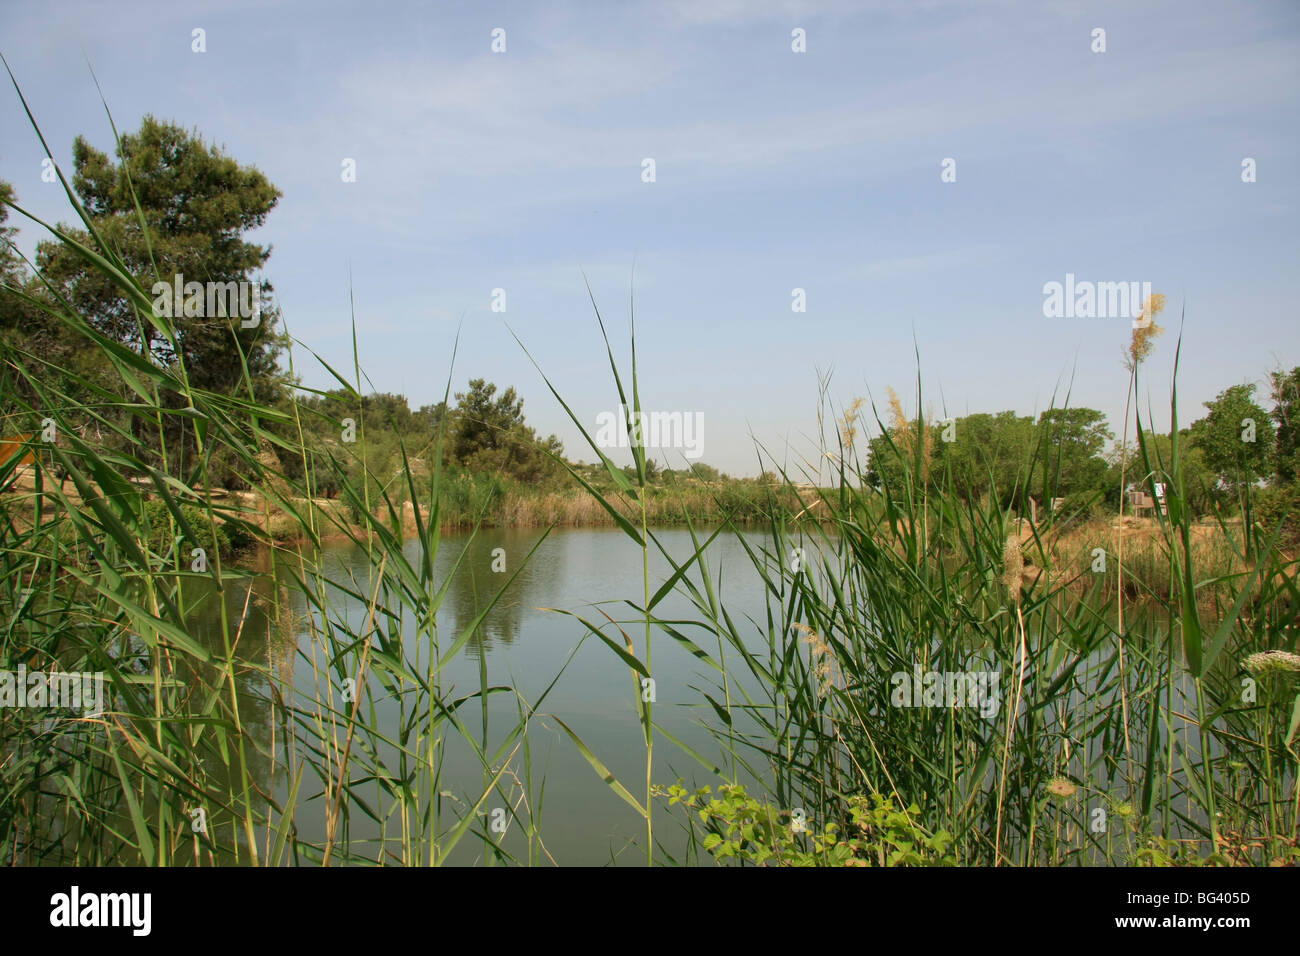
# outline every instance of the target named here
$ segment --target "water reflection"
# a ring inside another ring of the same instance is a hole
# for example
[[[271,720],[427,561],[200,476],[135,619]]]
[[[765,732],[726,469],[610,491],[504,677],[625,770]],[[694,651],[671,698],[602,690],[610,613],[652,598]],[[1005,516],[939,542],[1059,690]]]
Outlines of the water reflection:
[[[615,601],[641,591],[641,552],[619,533],[587,529],[552,533],[524,563],[541,536],[540,531],[494,530],[467,536],[444,535],[434,564],[434,587],[448,587],[436,619],[440,655],[484,613],[464,649],[436,675],[444,699],[460,698],[486,684],[518,688],[520,698],[504,693],[491,696],[485,714],[477,700],[458,715],[490,751],[498,747],[518,721],[520,701],[535,701],[549,688],[544,712],[560,714],[617,775],[633,779],[644,758],[638,755],[635,690],[626,666],[593,639],[574,654],[587,633],[578,620],[547,608],[566,608],[597,622],[605,619],[590,604]],[[357,595],[372,593],[372,564],[364,549],[348,544],[328,546],[314,562],[337,587],[326,587],[320,607],[308,602],[294,578],[311,577],[313,558],[295,555],[255,556],[252,579],[228,580],[222,593],[210,581],[188,581],[184,593],[191,633],[218,657],[224,657],[227,632],[235,646],[235,699],[246,740],[255,816],[265,814],[270,796],[287,803],[287,767],[296,767],[308,748],[329,753],[332,727],[299,717],[296,759],[290,760],[280,701],[309,711],[340,707],[340,675],[357,672],[351,657],[331,669],[321,653],[320,628],[331,627],[355,634],[364,633],[368,607]],[[545,774],[547,848],[566,863],[601,863],[644,830],[629,807],[616,800],[553,721],[534,722],[528,734],[538,775]],[[701,678],[695,659],[668,643],[654,653],[660,705],[656,721],[703,753],[719,750],[686,704]],[[393,739],[425,728],[429,718],[427,697],[417,712],[372,672],[364,690],[368,722]],[[439,788],[455,806],[472,807],[482,791],[482,764],[453,732],[441,760]],[[390,599],[395,619],[377,619],[375,651],[386,645],[396,655],[428,668],[430,655],[413,611]],[[293,822],[300,840],[324,840],[323,781],[308,763]],[[405,759],[393,746],[381,743],[376,752],[354,757],[350,773],[395,772]],[[352,840],[389,839],[382,827],[355,810],[348,824]],[[217,667],[203,667],[191,684],[229,696],[228,681]],[[204,759],[215,789],[229,792],[237,782],[225,763]],[[481,843],[467,838],[456,851],[455,862],[473,863],[482,859]],[[408,541],[406,557],[418,567],[419,543]],[[672,571],[666,566],[652,570],[652,588]],[[232,820],[216,816],[229,844]],[[417,784],[415,796],[426,803],[429,796]]]

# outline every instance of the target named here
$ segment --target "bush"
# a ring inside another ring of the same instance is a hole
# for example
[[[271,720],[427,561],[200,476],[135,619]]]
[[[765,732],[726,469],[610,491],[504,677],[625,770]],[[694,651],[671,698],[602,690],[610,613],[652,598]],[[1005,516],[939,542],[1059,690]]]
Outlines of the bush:
[[[744,786],[722,784],[715,797],[708,786],[691,793],[679,782],[662,793],[672,805],[680,804],[696,812],[707,830],[702,845],[718,862],[733,860],[761,866],[801,867],[822,865],[842,867],[953,866],[958,862],[951,850],[952,836],[941,830],[931,833],[921,825],[917,805],[901,809],[881,794],[850,796],[846,805],[848,819],[843,833],[838,823],[829,821],[819,832],[814,823],[779,810],[750,796]]]
[[[1284,523],[1279,545],[1290,552],[1300,548],[1300,484],[1290,483],[1273,485],[1262,490],[1259,494],[1255,508],[1255,519],[1264,530],[1266,540],[1273,532],[1280,521]]]
[[[179,509],[191,533],[198,538],[194,541],[183,528],[177,526],[171,511],[161,499],[153,499],[145,503],[144,516],[148,529],[148,546],[154,552],[163,556],[170,551],[175,541],[175,536],[182,536],[190,547],[182,547],[182,556],[188,564],[188,550],[193,547],[203,547],[211,554],[219,554],[226,559],[251,545],[252,541],[248,534],[238,525],[217,520],[214,525],[204,509],[188,504],[179,504]]]
[[[1087,490],[1074,492],[1066,496],[1062,505],[1057,511],[1055,517],[1058,522],[1080,522],[1092,519],[1101,519],[1107,517],[1109,512],[1104,501],[1105,495],[1101,490]]]

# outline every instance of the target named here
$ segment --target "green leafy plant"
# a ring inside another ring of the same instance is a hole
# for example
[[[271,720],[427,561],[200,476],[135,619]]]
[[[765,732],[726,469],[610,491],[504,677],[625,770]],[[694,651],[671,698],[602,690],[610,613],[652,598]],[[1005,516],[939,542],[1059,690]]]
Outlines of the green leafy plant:
[[[952,852],[952,837],[944,831],[928,832],[918,821],[920,809],[915,805],[899,809],[891,799],[879,794],[851,796],[844,804],[846,823],[827,822],[819,828],[798,811],[782,811],[751,796],[742,784],[722,784],[714,796],[707,785],[690,793],[680,782],[658,793],[667,797],[670,806],[681,805],[696,813],[705,830],[702,846],[718,863],[735,862],[763,866],[950,866],[958,864]]]

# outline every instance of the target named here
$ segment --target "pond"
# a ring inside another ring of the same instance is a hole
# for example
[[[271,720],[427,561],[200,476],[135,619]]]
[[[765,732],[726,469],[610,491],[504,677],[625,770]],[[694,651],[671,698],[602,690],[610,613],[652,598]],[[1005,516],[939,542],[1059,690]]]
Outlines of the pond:
[[[558,716],[639,800],[644,800],[645,750],[637,712],[638,680],[625,662],[589,632],[573,614],[605,626],[606,634],[623,641],[604,613],[618,621],[643,657],[646,629],[626,600],[641,603],[644,589],[642,551],[618,529],[553,529],[506,588],[463,650],[440,673],[444,700],[463,697],[486,685],[510,685],[533,703],[554,683],[528,733],[532,780],[542,799],[542,862],[575,865],[644,862],[645,822],[602,781],[552,715]],[[308,709],[326,672],[318,640],[312,640],[308,604],[300,590],[275,581],[296,570],[297,559],[272,563],[263,555],[235,655],[250,666],[237,672],[241,721],[257,741],[254,773],[263,789],[272,788],[281,802],[288,796],[282,725],[274,715],[271,672],[287,700],[290,683]],[[433,573],[438,586],[453,575],[437,618],[441,652],[479,615],[543,536],[540,530],[482,530],[476,536],[443,534]],[[657,629],[653,633],[654,720],[658,726],[721,767],[724,749],[701,725],[702,688],[717,697],[718,674]],[[723,533],[708,549],[709,572],[724,581],[728,602],[754,613],[763,603],[762,584],[737,536]],[[456,807],[472,806],[484,790],[482,763],[466,743],[453,739],[442,768],[441,793]],[[370,561],[363,548],[348,542],[325,546],[318,559],[327,578],[364,593],[369,590]],[[220,651],[223,620],[215,586],[202,594],[187,586],[193,635]],[[711,778],[703,766],[662,737],[656,737],[654,783]],[[519,720],[519,700],[502,692],[489,697],[487,749],[492,752]],[[315,842],[325,837],[324,799],[304,799],[309,787],[321,790],[319,778],[304,779],[296,822],[300,838]],[[411,715],[376,680],[367,684],[381,729],[393,733]],[[367,611],[360,601],[330,589],[329,603],[355,634],[364,632]],[[661,807],[656,817],[656,838],[676,852],[684,842],[680,821]],[[688,530],[660,530],[653,532],[678,561],[694,552]],[[687,598],[673,592],[656,607],[656,614],[671,620],[699,617]],[[247,583],[226,585],[227,615],[234,629],[245,612]],[[468,864],[485,861],[482,841],[465,838],[446,862]],[[354,844],[378,837],[379,825],[354,811],[349,835]],[[651,594],[673,573],[667,561],[652,551],[648,568]],[[482,733],[482,708],[477,698],[457,714],[478,741]],[[406,658],[428,662],[430,649],[414,647],[416,628],[407,623],[404,636]],[[512,821],[501,846],[526,856],[526,842]],[[419,558],[418,541],[404,545],[408,559]],[[489,815],[502,801],[494,796],[479,811]],[[519,750],[511,766],[522,777],[524,760]],[[699,644],[710,636],[696,627],[689,636]],[[345,707],[336,687],[335,707]],[[264,755],[277,753],[276,766]]]
[[[432,579],[447,591],[437,614],[438,657],[483,614],[464,648],[438,671],[441,701],[464,701],[454,712],[461,729],[443,723],[435,831],[444,836],[458,818],[473,815],[480,833],[498,824],[493,840],[511,859],[564,865],[645,864],[645,821],[596,772],[563,726],[567,726],[637,801],[645,800],[645,746],[636,705],[645,685],[578,617],[599,625],[613,642],[632,641],[637,658],[645,659],[645,626],[629,602],[641,603],[646,586],[640,549],[617,528],[507,530],[441,536]],[[311,768],[330,763],[310,751],[324,739],[343,743],[347,721],[316,718],[320,701],[345,712],[343,684],[357,660],[331,671],[321,630],[330,626],[344,643],[367,631],[373,564],[364,549],[350,542],[328,545],[312,559],[330,585],[311,603],[291,578],[304,574],[298,556],[252,559],[253,578],[226,582],[226,614],[235,643],[240,721],[255,743],[248,755],[257,789],[288,804],[291,770],[305,765],[293,818],[299,840],[319,846],[328,842],[327,803],[321,776]],[[359,858],[428,863],[410,834],[433,797],[426,760],[429,696],[387,685],[370,671],[360,692],[361,722],[379,732],[380,738],[359,734],[352,747],[349,777],[357,786],[341,831]],[[745,691],[765,700],[754,680],[738,681],[738,654],[728,645],[729,683],[724,691],[721,674],[657,627],[653,630],[654,784],[716,784],[724,776],[754,782],[711,730],[723,726],[710,700],[739,703]],[[771,548],[771,539],[758,531],[720,534],[706,550],[707,570],[750,650],[766,654],[766,592],[746,548]],[[387,642],[421,675],[428,672],[432,646],[408,607],[399,618],[376,618],[372,650]],[[1099,647],[1052,705],[1075,713],[1105,713],[1120,701],[1093,695],[1112,649]],[[226,633],[216,585],[185,585],[191,633],[224,658]],[[719,656],[717,635],[693,623],[703,616],[684,594],[674,590],[654,610],[713,657]],[[656,858],[679,860],[687,844],[683,812],[655,799]],[[484,841],[472,835],[463,839],[442,862],[472,865],[490,860]],[[657,529],[654,534],[679,564],[695,551],[687,530]],[[408,803],[396,813],[394,792],[368,777],[375,766],[409,786]],[[651,595],[673,574],[670,564],[652,548],[647,581]],[[285,745],[290,728],[275,705],[278,695],[301,710],[293,753]],[[1182,679],[1172,690],[1176,711],[1194,713],[1194,694]],[[520,816],[540,819],[540,840],[502,807],[507,798]],[[527,705],[537,707],[525,738],[509,739]],[[503,762],[509,768],[498,793],[480,799]],[[1199,759],[1199,741],[1182,732],[1180,745],[1189,760]],[[767,775],[762,756],[738,746],[757,774]],[[814,542],[804,539],[802,559],[818,567]],[[1066,647],[1059,645],[1043,661],[1055,669]],[[1134,713],[1134,736],[1140,746],[1146,722]],[[403,553],[416,564],[420,545],[410,539]],[[466,736],[493,758],[489,772]],[[752,728],[742,712],[734,712],[737,731]],[[986,788],[996,788],[996,766],[989,766]],[[950,636],[933,634],[931,654]],[[484,687],[514,688],[481,698]],[[892,676],[880,674],[881,695]],[[982,715],[998,721],[997,705]],[[495,753],[508,738],[504,761]]]

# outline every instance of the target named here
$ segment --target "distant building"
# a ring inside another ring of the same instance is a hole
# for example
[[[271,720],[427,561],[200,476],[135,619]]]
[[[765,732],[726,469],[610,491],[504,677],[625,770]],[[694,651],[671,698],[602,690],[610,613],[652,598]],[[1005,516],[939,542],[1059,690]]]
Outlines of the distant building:
[[[1158,507],[1160,515],[1165,513],[1165,503],[1163,495],[1158,499],[1145,492],[1133,490],[1128,492],[1128,502],[1131,512],[1136,516],[1155,516]]]
[[[1165,484],[1161,483],[1153,483],[1152,488],[1154,495],[1131,486],[1127,493],[1127,504],[1134,515],[1143,516],[1153,516],[1158,513],[1162,515],[1166,513]]]
[[[1038,511],[1040,507],[1038,500],[1032,496],[1026,496],[1026,500],[1029,506],[1030,512],[1030,521],[1034,524],[1038,524]],[[1063,508],[1065,501],[1065,497],[1056,497],[1050,499],[1049,510],[1052,512],[1058,512]]]

